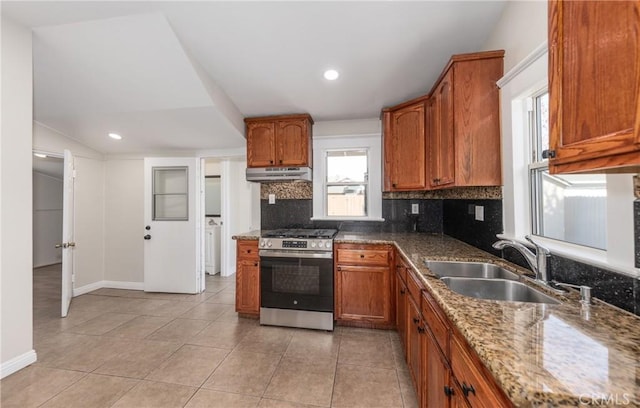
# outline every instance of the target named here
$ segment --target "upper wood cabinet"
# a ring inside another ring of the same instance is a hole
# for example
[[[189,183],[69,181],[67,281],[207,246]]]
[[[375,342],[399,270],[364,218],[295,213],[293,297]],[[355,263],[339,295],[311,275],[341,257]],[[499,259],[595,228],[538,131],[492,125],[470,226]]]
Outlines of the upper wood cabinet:
[[[430,122],[428,128],[427,141],[430,153],[429,158],[429,183],[430,187],[435,188],[449,185],[455,182],[454,131],[454,126],[453,121],[454,117],[453,94],[453,70],[449,69],[433,92],[431,99],[428,105],[428,121]]]
[[[384,160],[384,191],[398,191],[425,190],[427,186],[426,182],[427,170],[427,155],[425,135],[426,117],[425,119],[427,97],[422,97],[397,106],[383,109],[383,138]]]
[[[429,132],[427,139],[430,152],[429,183],[431,188],[479,186],[498,186],[502,184],[499,100],[499,92],[496,83],[503,75],[503,61],[504,51],[490,51],[476,53],[453,55],[432,90],[428,116],[432,124],[428,126]]]
[[[565,1],[551,0],[549,4],[549,78],[550,108],[550,134],[549,167],[551,173],[592,172],[640,172],[640,36],[640,1]]]
[[[312,166],[312,117],[306,114],[295,115],[275,116],[245,119],[247,143],[247,167]]]

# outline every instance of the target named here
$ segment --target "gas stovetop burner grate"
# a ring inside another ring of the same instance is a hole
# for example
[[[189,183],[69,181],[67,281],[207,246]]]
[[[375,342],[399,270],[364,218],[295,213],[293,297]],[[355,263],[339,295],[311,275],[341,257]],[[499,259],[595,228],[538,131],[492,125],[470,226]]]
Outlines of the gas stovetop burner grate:
[[[280,229],[276,230],[266,231],[260,236],[263,238],[289,238],[312,239],[331,239],[337,234],[337,230],[333,229]]]

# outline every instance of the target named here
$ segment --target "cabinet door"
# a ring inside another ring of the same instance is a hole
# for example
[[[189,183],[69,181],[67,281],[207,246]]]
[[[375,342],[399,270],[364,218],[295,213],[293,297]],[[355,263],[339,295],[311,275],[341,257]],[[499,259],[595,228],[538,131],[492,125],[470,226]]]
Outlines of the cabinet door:
[[[281,166],[305,166],[309,165],[309,150],[310,136],[308,130],[308,122],[305,120],[288,120],[276,122],[276,132],[277,160],[276,165]]]
[[[434,108],[433,112],[435,120],[430,149],[432,149],[431,160],[431,178],[430,182],[432,187],[444,186],[454,183],[455,179],[454,124],[453,85],[453,69],[449,69],[434,92]]]
[[[385,125],[384,145],[385,177],[385,191],[426,190],[426,131],[425,127],[426,115],[426,103],[422,101],[392,112],[384,117],[391,123]]]
[[[430,408],[448,408],[450,403],[450,397],[455,391],[453,388],[450,369],[440,352],[437,345],[431,335],[428,334],[424,336],[426,347],[425,351],[426,357],[425,361],[426,363],[425,373],[426,379],[425,395],[423,399],[423,405]]]
[[[407,325],[408,329],[407,346],[407,358],[409,370],[414,381],[417,391],[418,400],[420,400],[421,371],[421,355],[420,350],[421,346],[420,342],[421,338],[420,333],[422,329],[422,320],[420,316],[420,311],[412,297],[408,295]]]
[[[576,172],[594,170],[612,170],[627,166],[629,171],[636,172],[640,170],[640,36],[640,1],[562,1],[549,1],[549,45],[550,63],[549,70],[550,114],[550,149],[556,156],[549,161],[551,173]]]
[[[259,279],[260,273],[258,261],[240,260],[237,265],[236,278],[236,311],[242,313],[255,314],[259,314],[260,302],[260,284]]]
[[[275,124],[272,122],[251,122],[247,124],[247,167],[266,167],[276,165],[275,130]]]
[[[391,323],[390,298],[390,276],[388,267],[370,267],[343,265],[338,265],[336,272],[336,318],[343,320],[351,320],[385,324]]]
[[[398,331],[406,358],[407,346],[407,305],[408,291],[405,282],[402,280],[400,272],[396,272],[396,292],[395,296],[396,308],[396,326]]]

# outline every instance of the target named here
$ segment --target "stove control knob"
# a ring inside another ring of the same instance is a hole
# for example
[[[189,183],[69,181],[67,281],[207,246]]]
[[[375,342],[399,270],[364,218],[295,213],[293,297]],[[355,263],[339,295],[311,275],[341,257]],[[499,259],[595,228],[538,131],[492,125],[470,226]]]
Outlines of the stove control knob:
[[[311,247],[314,248],[316,247],[316,242],[314,241],[311,242]]]
[[[265,245],[265,241],[264,240],[260,242],[260,247],[264,247]]]
[[[327,241],[325,244],[326,248],[331,248],[331,244],[332,245],[330,241]]]
[[[267,241],[267,247],[271,247],[272,246],[272,242],[271,241]]]

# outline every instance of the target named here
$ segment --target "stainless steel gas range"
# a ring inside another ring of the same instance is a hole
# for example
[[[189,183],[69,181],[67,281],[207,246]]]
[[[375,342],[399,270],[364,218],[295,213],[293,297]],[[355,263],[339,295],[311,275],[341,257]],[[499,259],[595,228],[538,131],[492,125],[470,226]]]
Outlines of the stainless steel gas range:
[[[334,318],[334,305],[333,240],[338,231],[334,229],[287,229],[263,232],[259,241],[261,297],[260,324],[329,330],[333,330]]]

